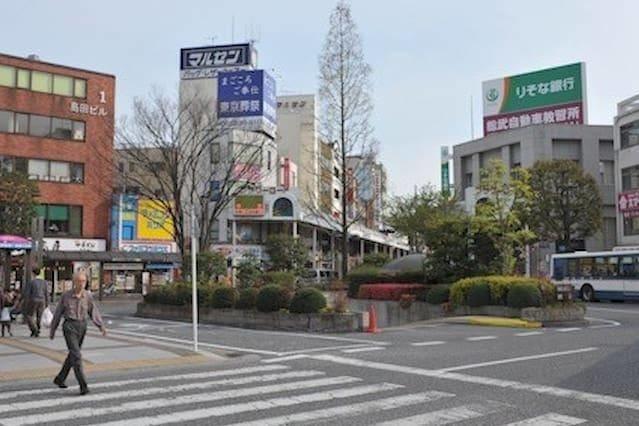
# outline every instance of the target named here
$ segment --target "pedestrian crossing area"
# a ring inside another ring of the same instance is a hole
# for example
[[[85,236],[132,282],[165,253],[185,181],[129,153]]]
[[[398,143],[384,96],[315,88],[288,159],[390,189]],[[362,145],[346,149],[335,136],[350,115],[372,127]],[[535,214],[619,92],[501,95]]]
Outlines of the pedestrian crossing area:
[[[262,364],[217,370],[147,376],[140,378],[98,381],[90,384],[91,393],[81,397],[77,395],[77,387],[58,389],[52,385],[26,389],[0,391],[0,425],[12,426],[46,424],[51,425],[147,425],[184,424],[251,426],[268,426],[298,424],[365,425],[383,426],[468,424],[566,426],[588,423],[585,419],[558,412],[537,413],[533,416],[522,416],[517,407],[505,402],[485,399],[477,395],[458,395],[445,389],[417,388],[397,382],[371,382],[364,376],[334,374],[329,369],[303,368],[297,369],[281,364]]]

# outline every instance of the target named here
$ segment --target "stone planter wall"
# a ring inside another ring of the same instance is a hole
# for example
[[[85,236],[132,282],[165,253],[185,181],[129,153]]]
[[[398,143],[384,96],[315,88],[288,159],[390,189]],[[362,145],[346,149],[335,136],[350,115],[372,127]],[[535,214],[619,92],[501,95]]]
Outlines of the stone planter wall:
[[[399,302],[395,301],[388,301],[361,299],[350,299],[349,304],[349,310],[353,312],[358,312],[367,313],[370,306],[374,306],[377,317],[377,326],[383,328],[399,326],[414,322],[443,317],[445,314],[441,306],[437,305],[433,305],[423,302],[415,301],[407,308],[402,308]]]
[[[586,310],[585,306],[577,304],[570,304],[563,306],[552,306],[544,308],[523,308],[521,314],[521,319],[540,322],[545,326],[559,325],[569,323],[573,324],[579,322],[585,322],[585,316]]]
[[[224,309],[216,309],[201,307],[198,313],[199,322],[205,323],[255,329],[302,331],[339,333],[340,332],[353,332],[362,330],[364,323],[364,315],[360,313],[340,313],[296,314],[285,312],[266,313],[250,310]],[[182,321],[191,321],[192,306],[176,306],[156,304],[138,303],[136,315],[140,317]]]

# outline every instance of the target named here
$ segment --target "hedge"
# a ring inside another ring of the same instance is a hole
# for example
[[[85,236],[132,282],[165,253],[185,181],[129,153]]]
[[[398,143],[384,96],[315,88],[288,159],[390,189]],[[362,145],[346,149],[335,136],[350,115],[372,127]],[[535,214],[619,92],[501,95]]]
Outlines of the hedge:
[[[423,284],[409,284],[393,283],[391,284],[364,284],[359,287],[358,296],[359,299],[390,300],[396,301],[400,300],[401,296],[405,294],[419,296],[427,289]]]
[[[507,297],[507,304],[509,307],[521,309],[527,307],[540,307],[542,300],[541,292],[539,287],[531,283],[516,283],[509,289]]]
[[[317,313],[321,310],[326,307],[327,303],[325,296],[318,290],[313,288],[304,288],[295,293],[290,303],[289,310],[293,313],[302,313],[306,314]]]
[[[172,282],[174,283],[169,283],[153,288],[144,298],[145,303],[153,303],[170,305],[181,306],[191,304],[192,298],[192,293],[191,284],[186,282]]]
[[[541,297],[541,305],[543,306],[555,303],[556,299],[556,288],[552,283],[544,279],[509,276],[484,276],[478,277],[466,278],[458,281],[453,284],[450,290],[450,301],[455,305],[466,305],[468,302],[468,296],[470,289],[480,285],[483,288],[488,287],[489,291],[489,296],[487,304],[496,305],[507,305],[508,299],[508,293],[513,286],[519,284],[527,284],[535,286],[539,289]],[[477,292],[486,291],[484,290],[474,290],[474,297],[480,297]],[[486,302],[485,296],[481,302]]]
[[[233,308],[237,300],[237,292],[234,288],[225,286],[220,286],[215,289],[212,294],[210,302],[210,305],[212,308],[221,309]]]
[[[256,299],[256,307],[259,312],[276,312],[283,308],[287,308],[287,301],[282,288],[279,286],[271,284],[263,287],[260,289]]]
[[[237,310],[238,309],[248,310],[255,309],[256,305],[256,301],[259,290],[256,288],[248,288],[240,291],[238,299],[235,306]]]
[[[369,265],[363,265],[348,273],[345,278],[348,288],[348,295],[352,298],[358,297],[359,291],[359,287],[364,284],[387,284],[399,283],[412,284],[425,284],[425,273],[419,270],[399,272],[394,274],[382,271],[381,268]]]
[[[425,301],[430,304],[434,304],[438,305],[449,302],[450,292],[450,285],[440,284],[440,285],[436,285],[431,288],[426,294]]]
[[[472,307],[478,307],[492,304],[491,301],[491,289],[488,283],[480,282],[475,285],[470,287],[467,292],[466,297],[465,304]]]

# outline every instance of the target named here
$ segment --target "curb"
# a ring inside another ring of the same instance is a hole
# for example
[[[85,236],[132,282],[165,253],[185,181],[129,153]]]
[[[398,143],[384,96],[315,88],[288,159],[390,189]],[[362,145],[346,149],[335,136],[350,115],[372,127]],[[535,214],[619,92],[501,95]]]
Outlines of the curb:
[[[487,316],[469,316],[467,317],[461,317],[449,318],[446,322],[457,324],[461,324],[483,326],[501,327],[520,328],[540,328],[543,326],[541,322],[532,321],[528,321],[516,318],[493,317]]]

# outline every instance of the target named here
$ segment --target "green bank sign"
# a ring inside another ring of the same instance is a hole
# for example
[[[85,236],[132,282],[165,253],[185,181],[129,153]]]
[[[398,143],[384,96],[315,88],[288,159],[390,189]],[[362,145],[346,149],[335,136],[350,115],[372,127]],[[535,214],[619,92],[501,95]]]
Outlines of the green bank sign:
[[[576,124],[585,122],[585,63],[577,63],[483,82],[483,104],[485,133],[510,129],[535,124],[560,123]]]

